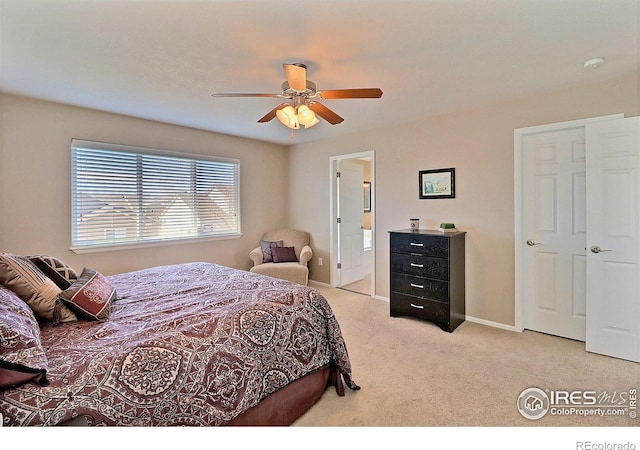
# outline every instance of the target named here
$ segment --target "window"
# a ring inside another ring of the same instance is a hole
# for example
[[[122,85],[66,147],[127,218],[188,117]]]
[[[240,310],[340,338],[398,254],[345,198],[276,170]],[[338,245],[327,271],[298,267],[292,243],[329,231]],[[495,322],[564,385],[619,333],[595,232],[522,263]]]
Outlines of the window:
[[[77,251],[106,247],[124,246],[189,239],[220,237],[234,237],[240,234],[239,160],[179,154],[151,149],[77,140],[72,140],[72,250]]]
[[[363,246],[364,250],[371,250],[372,248],[372,230],[370,229],[364,229],[363,232]]]

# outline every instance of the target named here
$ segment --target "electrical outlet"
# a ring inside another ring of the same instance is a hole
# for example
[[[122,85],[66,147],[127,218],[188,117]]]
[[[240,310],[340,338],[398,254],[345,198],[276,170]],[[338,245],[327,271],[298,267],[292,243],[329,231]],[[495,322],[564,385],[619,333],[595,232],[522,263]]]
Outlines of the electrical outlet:
[[[323,258],[319,257],[318,260],[318,264],[319,266],[323,266]]]

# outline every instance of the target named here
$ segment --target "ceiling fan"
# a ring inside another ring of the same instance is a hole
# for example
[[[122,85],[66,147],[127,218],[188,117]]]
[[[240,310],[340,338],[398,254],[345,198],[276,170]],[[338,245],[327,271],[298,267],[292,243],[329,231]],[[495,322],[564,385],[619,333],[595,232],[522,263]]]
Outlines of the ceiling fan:
[[[369,88],[322,90],[317,90],[315,83],[307,79],[306,74],[307,68],[305,64],[299,63],[285,63],[283,66],[286,79],[281,86],[282,92],[274,94],[262,93],[213,93],[212,97],[267,97],[288,99],[259,119],[257,123],[266,123],[276,117],[285,125],[293,130],[302,127],[308,128],[319,123],[318,116],[333,125],[341,123],[344,119],[318,101],[323,100],[365,98],[379,98],[383,95],[380,88]]]

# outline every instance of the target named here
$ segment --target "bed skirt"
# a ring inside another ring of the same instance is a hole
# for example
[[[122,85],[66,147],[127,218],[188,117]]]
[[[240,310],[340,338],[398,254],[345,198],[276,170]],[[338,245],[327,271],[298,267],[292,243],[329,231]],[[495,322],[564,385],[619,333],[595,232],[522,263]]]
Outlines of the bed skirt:
[[[322,396],[325,390],[330,386],[335,386],[339,395],[345,395],[340,375],[336,367],[325,366],[288,385],[264,399],[256,406],[240,414],[226,425],[233,426],[286,426],[290,425],[312,407]]]
[[[230,426],[289,426],[318,402],[328,387],[334,386],[339,395],[344,395],[344,391],[339,373],[335,367],[325,366],[290,384],[261,401],[258,405],[242,413],[225,425]],[[57,426],[87,426],[88,424],[83,415],[59,424]]]

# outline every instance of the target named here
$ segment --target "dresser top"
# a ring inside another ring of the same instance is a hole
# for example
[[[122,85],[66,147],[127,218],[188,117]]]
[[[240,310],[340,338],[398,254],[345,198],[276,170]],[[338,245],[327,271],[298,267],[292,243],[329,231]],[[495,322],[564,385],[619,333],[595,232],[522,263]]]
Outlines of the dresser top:
[[[445,236],[453,236],[467,233],[465,231],[447,232],[442,232],[438,230],[432,230],[420,229],[416,231],[409,229],[402,229],[400,230],[393,230],[388,233],[403,233],[415,235],[422,235]]]

